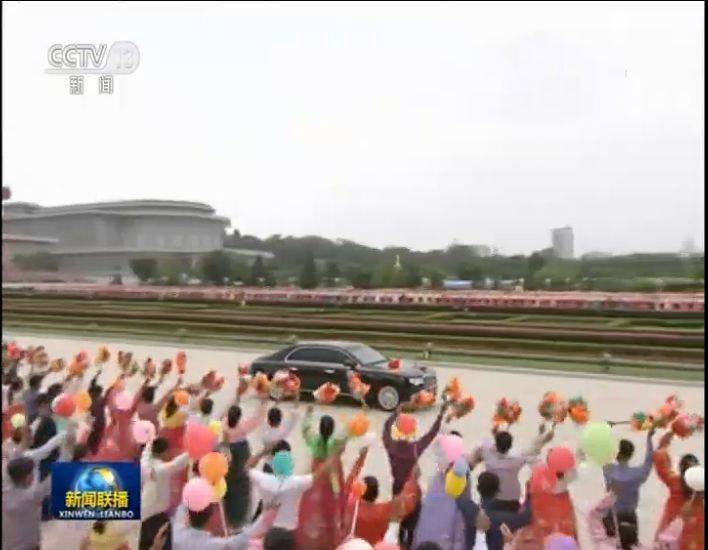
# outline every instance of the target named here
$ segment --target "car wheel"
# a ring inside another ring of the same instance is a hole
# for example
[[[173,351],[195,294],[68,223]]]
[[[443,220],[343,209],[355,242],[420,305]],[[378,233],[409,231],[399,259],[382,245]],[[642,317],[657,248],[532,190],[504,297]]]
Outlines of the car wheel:
[[[398,390],[391,386],[384,386],[377,391],[377,401],[380,407],[385,410],[388,411],[394,410],[400,403],[400,398]]]

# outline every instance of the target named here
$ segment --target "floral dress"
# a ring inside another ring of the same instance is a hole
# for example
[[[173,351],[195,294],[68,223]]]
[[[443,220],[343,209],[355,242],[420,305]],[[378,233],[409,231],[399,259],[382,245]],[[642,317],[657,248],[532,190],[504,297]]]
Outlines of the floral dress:
[[[330,550],[337,547],[346,535],[347,520],[346,522],[347,497],[341,460],[336,460],[332,472],[328,475],[320,476],[309,490],[303,494],[300,505],[298,526],[296,534],[298,548],[313,550]],[[346,438],[332,436],[325,442],[318,433],[313,432],[312,415],[308,414],[304,419],[302,434],[312,454],[312,470],[315,470],[337,450]]]

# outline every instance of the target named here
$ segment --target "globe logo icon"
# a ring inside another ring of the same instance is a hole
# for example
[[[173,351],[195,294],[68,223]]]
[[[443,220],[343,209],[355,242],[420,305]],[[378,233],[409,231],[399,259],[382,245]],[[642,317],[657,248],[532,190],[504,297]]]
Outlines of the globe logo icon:
[[[86,492],[114,492],[119,491],[118,479],[115,473],[111,468],[101,467],[94,467],[84,471],[78,478],[75,484],[75,491]]]

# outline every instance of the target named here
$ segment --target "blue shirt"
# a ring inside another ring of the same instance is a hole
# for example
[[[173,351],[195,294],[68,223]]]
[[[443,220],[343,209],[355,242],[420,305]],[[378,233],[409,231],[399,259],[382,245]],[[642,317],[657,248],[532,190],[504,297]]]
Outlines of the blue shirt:
[[[530,524],[532,519],[532,512],[531,501],[527,498],[519,513],[510,512],[496,499],[482,499],[481,507],[470,499],[461,498],[456,501],[464,519],[466,548],[470,549],[474,547],[476,539],[476,521],[480,508],[485,512],[492,524],[486,534],[486,541],[488,550],[504,550],[504,539],[501,529],[502,524],[506,524],[509,529],[513,532]]]
[[[647,448],[645,457],[643,463],[639,466],[633,467],[623,463],[609,464],[603,468],[603,472],[607,490],[611,489],[615,492],[617,499],[614,508],[617,513],[628,512],[635,512],[637,508],[639,499],[639,489],[646,481],[651,472],[653,463],[653,443],[650,435],[647,436]]]
[[[31,389],[27,389],[23,395],[23,400],[25,408],[27,415],[27,419],[28,423],[32,423],[38,415],[38,411],[37,398],[40,394],[39,390],[35,390],[30,388]]]

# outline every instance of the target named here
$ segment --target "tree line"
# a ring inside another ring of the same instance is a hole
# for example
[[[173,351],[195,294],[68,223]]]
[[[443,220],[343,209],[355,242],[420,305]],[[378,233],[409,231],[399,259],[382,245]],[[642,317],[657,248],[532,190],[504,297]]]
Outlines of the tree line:
[[[472,281],[475,287],[499,288],[506,284],[521,285],[527,289],[580,289],[649,291],[658,290],[702,290],[704,271],[704,256],[683,257],[676,254],[635,254],[620,256],[566,260],[553,257],[548,251],[538,251],[528,255],[503,256],[499,255],[479,256],[473,247],[456,244],[440,250],[418,251],[403,247],[375,248],[344,240],[334,241],[317,236],[297,237],[272,236],[262,240],[251,235],[242,235],[236,230],[225,238],[225,249],[202,255],[195,265],[188,265],[177,258],[146,258],[134,260],[130,265],[140,280],[177,285],[192,277],[209,284],[227,284],[238,283],[256,286],[291,284],[307,289],[320,287],[351,286],[358,288],[440,288],[446,278]],[[257,255],[254,259],[241,257],[231,248],[273,253],[274,257],[271,261]]]

